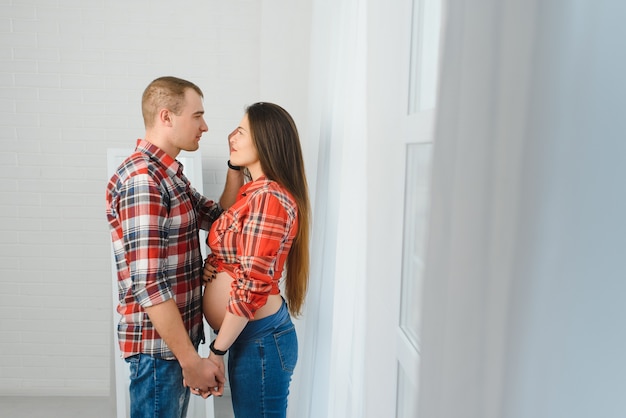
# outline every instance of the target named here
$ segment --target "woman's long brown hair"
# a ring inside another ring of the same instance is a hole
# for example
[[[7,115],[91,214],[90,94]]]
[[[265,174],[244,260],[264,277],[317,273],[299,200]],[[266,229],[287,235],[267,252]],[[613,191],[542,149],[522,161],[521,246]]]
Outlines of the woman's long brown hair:
[[[307,182],[298,131],[292,117],[281,107],[275,104],[263,102],[251,105],[246,110],[252,135],[252,139],[256,147],[263,172],[268,179],[275,181],[287,189],[296,201],[298,209],[298,230],[287,257],[286,266],[286,279],[285,283],[286,297],[290,313],[294,316],[300,315],[308,288],[309,270],[309,247],[310,207]]]

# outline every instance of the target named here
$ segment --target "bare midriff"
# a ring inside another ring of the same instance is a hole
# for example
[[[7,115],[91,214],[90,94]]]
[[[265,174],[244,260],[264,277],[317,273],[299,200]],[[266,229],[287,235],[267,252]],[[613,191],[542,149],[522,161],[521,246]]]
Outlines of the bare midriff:
[[[233,278],[226,272],[219,272],[213,280],[206,284],[203,297],[203,310],[206,320],[213,330],[219,330],[224,319],[231,291],[231,285]],[[282,297],[278,294],[269,296],[266,304],[255,312],[254,320],[261,319],[274,314],[279,310],[282,304]]]

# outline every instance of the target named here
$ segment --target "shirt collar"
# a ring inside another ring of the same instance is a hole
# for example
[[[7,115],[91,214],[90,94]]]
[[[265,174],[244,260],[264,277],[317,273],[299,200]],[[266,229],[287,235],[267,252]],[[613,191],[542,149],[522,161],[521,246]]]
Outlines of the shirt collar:
[[[136,151],[138,151],[146,154],[166,171],[170,176],[181,175],[183,170],[183,165],[177,160],[168,155],[167,153],[155,145],[143,139],[138,139],[136,145]]]
[[[243,185],[240,190],[240,196],[245,196],[249,193],[251,193],[266,186],[271,181],[264,176],[262,176],[257,179],[249,182]]]

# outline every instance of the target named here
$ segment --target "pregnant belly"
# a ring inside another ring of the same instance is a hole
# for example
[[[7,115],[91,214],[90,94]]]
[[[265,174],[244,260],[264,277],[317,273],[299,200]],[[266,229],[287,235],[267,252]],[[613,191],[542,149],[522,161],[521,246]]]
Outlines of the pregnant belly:
[[[232,278],[227,272],[219,272],[211,282],[206,284],[203,297],[203,310],[206,320],[213,330],[219,330],[222,324],[225,314],[229,298],[231,288]]]

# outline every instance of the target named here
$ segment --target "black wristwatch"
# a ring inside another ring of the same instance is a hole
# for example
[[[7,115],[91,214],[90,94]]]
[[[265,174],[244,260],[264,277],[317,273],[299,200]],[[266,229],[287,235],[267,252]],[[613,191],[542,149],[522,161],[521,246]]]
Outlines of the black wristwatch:
[[[211,351],[212,352],[217,355],[222,356],[224,356],[227,352],[228,350],[223,351],[221,350],[216,349],[214,346],[215,340],[213,340],[210,345],[209,347]]]
[[[231,164],[230,160],[227,161],[228,166],[230,169],[238,171],[242,169],[241,168],[240,166],[235,166]]]

